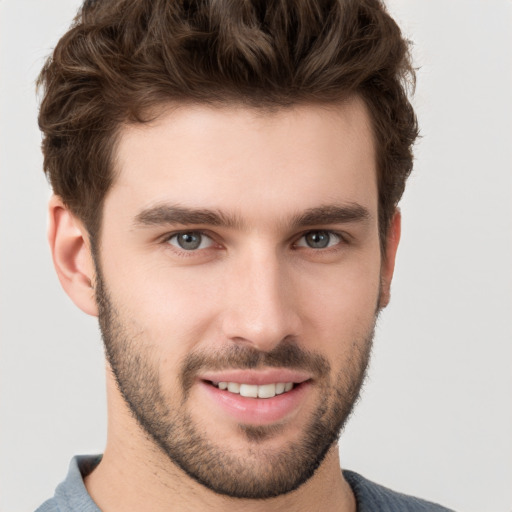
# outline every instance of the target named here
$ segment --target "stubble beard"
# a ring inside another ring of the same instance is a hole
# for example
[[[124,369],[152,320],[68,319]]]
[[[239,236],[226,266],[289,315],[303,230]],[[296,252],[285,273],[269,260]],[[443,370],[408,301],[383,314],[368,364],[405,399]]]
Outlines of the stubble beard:
[[[127,325],[111,300],[100,273],[97,267],[96,294],[99,312],[99,321],[107,358],[119,390],[135,419],[153,442],[171,461],[197,482],[216,493],[234,498],[265,499],[291,492],[310,479],[338,438],[359,396],[369,362],[373,336],[374,324],[364,338],[352,341],[350,360],[344,369],[333,377],[328,360],[318,353],[306,352],[292,340],[285,340],[270,352],[260,352],[253,348],[234,346],[216,356],[195,353],[189,354],[182,364],[179,379],[181,390],[181,403],[170,403],[162,386],[156,360],[138,334],[128,332]],[[300,438],[287,444],[278,451],[274,448],[265,448],[265,440],[280,434],[280,425],[260,426],[240,425],[239,430],[247,441],[247,452],[242,456],[230,452],[229,445],[221,447],[208,437],[208,424],[198,425],[186,409],[190,388],[199,369],[244,368],[256,368],[268,366],[310,370],[315,377],[315,385],[320,388],[318,404]]]

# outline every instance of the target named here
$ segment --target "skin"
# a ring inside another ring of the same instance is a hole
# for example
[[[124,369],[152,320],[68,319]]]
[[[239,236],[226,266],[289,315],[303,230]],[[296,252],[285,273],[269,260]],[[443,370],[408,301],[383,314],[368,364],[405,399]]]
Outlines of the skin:
[[[268,113],[238,106],[184,106],[167,110],[153,124],[123,127],[115,161],[118,174],[105,199],[98,259],[105,285],[127,333],[140,344],[141,354],[149,354],[170,407],[182,406],[195,425],[206,426],[206,437],[218,448],[263,469],[264,453],[279,452],[301,439],[319,403],[327,398],[319,380],[313,378],[296,409],[279,420],[279,430],[255,444],[240,429],[238,423],[208,398],[196,381],[192,384],[185,403],[179,386],[180,364],[191,353],[213,354],[234,346],[270,352],[288,339],[304,350],[319,354],[329,363],[333,382],[353,370],[355,355],[369,345],[377,311],[387,305],[400,231],[400,215],[396,212],[387,237],[386,254],[380,254],[375,153],[369,117],[363,102],[356,98],[337,105],[301,105]],[[172,463],[134,419],[108,367],[108,439],[102,462],[84,483],[101,510],[110,511],[172,510],[296,510],[355,511],[355,499],[341,472],[337,444],[332,446],[316,473],[297,490],[268,500],[234,499],[215,493],[198,483]],[[50,202],[49,239],[56,268],[63,287],[78,306],[88,314],[99,315],[95,294],[96,273],[87,231],[56,196]],[[215,211],[238,221],[228,225],[140,220],[163,205]],[[327,206],[365,212],[352,220],[317,215],[314,224],[305,226],[295,222],[302,214]],[[207,234],[202,247],[194,251],[179,249],[174,233],[195,230]],[[312,231],[333,232],[329,248],[309,248],[303,235]]]

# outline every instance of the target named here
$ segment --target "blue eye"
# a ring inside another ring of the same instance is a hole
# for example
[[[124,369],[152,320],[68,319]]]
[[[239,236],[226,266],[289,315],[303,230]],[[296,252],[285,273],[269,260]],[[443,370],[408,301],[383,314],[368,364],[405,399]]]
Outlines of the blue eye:
[[[211,246],[213,242],[210,238],[202,233],[194,231],[188,232],[183,232],[172,235],[168,240],[168,243],[182,250],[188,251],[192,251],[206,248]]]
[[[341,237],[329,231],[319,230],[315,231],[311,231],[302,236],[297,243],[296,246],[305,247],[316,249],[323,249],[331,247],[340,243]]]

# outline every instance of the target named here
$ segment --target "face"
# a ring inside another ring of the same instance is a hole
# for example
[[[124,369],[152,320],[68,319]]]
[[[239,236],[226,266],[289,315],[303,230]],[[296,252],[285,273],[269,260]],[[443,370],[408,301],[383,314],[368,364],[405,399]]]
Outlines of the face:
[[[368,117],[363,104],[356,99],[336,106],[300,106],[268,113],[239,107],[182,107],[168,112],[151,125],[127,127],[121,134],[116,163],[119,173],[105,200],[101,238],[95,259],[97,270],[96,292],[101,326],[109,361],[123,398],[149,439],[189,476],[218,493],[247,498],[266,498],[294,490],[311,476],[335,441],[356,399],[366,370],[381,290],[381,257],[379,248],[375,157]]]

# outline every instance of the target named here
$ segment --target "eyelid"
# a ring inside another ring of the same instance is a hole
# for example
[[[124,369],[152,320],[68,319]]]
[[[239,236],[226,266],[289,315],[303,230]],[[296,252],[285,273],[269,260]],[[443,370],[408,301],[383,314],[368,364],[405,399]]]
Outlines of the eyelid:
[[[181,229],[167,233],[160,238],[161,243],[171,246],[176,252],[183,253],[190,255],[210,248],[216,245],[220,248],[221,243],[216,240],[216,236],[208,230],[198,228],[194,229]],[[352,238],[350,234],[332,229],[318,228],[316,229],[307,229],[295,237],[294,237],[296,241],[291,245],[294,247],[309,249],[317,252],[331,250],[341,245],[350,244]],[[176,245],[168,243],[175,236],[185,233],[191,233],[198,234],[210,240],[210,242],[207,247],[190,250],[183,249]],[[307,235],[316,232],[323,232],[337,238],[336,243],[335,243],[324,248],[314,248],[307,245],[297,243]]]
[[[217,243],[212,235],[207,231],[200,229],[182,229],[169,233],[168,233],[161,238],[161,240],[164,244],[168,244],[170,246],[176,251],[180,253],[184,253],[191,254],[208,249]],[[182,248],[177,244],[176,245],[169,242],[174,238],[182,234],[196,234],[200,236],[209,240],[209,243],[207,247],[201,247],[194,249],[187,250]]]
[[[317,228],[319,229],[309,229],[300,234],[297,238],[294,247],[299,247],[309,249],[316,251],[324,251],[335,248],[341,244],[345,244],[349,243],[349,235],[335,230],[329,229]],[[328,246],[324,248],[314,248],[307,245],[306,243],[300,244],[298,242],[305,238],[309,234],[319,232],[327,233],[328,235],[337,239],[335,243]]]

